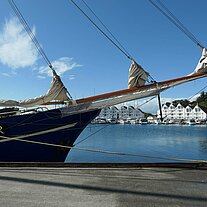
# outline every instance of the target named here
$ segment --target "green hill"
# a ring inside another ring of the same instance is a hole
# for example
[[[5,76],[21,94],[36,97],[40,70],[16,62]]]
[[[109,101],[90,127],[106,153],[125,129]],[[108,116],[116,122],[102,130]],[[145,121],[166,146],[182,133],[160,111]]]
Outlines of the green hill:
[[[207,107],[207,92],[205,92],[203,91],[200,95],[195,101],[190,102],[190,101],[186,99],[182,100],[177,100],[173,101],[174,104],[179,103],[180,103],[185,106],[190,105],[194,107],[195,106],[198,104],[200,106]]]

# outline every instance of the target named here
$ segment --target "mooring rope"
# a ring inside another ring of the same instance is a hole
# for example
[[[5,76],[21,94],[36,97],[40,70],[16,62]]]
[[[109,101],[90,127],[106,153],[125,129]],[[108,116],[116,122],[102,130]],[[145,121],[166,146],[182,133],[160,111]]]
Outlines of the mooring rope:
[[[35,144],[43,145],[47,146],[70,149],[84,151],[95,153],[99,153],[115,155],[128,156],[139,157],[151,159],[157,159],[164,160],[177,161],[199,163],[207,163],[207,160],[188,159],[181,158],[175,157],[170,157],[172,158],[167,157],[153,156],[139,154],[127,153],[111,151],[101,150],[97,150],[86,148],[82,148],[78,147],[68,146],[56,144],[41,142],[37,141],[27,140],[16,138],[10,138],[2,136],[0,136],[0,138],[6,138],[12,140]]]

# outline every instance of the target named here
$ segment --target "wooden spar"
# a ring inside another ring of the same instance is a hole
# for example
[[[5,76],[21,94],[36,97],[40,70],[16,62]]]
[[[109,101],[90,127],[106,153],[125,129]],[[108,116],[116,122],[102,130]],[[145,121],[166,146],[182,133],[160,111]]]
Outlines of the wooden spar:
[[[190,75],[168,80],[161,82],[156,82],[151,84],[133,88],[120,90],[119,91],[111,92],[99,95],[89,97],[76,100],[75,100],[77,104],[86,103],[86,102],[90,102],[107,99],[107,98],[111,98],[123,95],[125,95],[136,92],[146,90],[153,87],[160,86],[167,84],[170,84],[174,82],[178,82],[178,85],[180,81],[185,81],[186,82],[198,79],[207,76],[207,73],[196,73],[191,75]],[[42,105],[51,105],[66,104],[66,102],[62,101],[54,101],[56,102],[51,102],[45,103]]]
[[[195,80],[196,79],[207,76],[207,73],[197,73],[199,74],[195,74],[178,78],[174,79],[167,80],[162,82],[156,82],[152,84],[142,86],[138,87],[136,87],[128,89],[121,90],[113,92],[103,94],[89,97],[88,98],[84,98],[76,100],[76,102],[77,104],[82,103],[95,101],[110,98],[116,96],[123,95],[127,95],[125,94],[132,93],[138,91],[147,90],[149,88],[155,87],[157,85],[161,86],[159,85],[169,84],[175,82],[183,81],[184,80],[189,81],[187,80],[191,81],[191,79]]]
[[[53,102],[48,102],[41,105],[65,105],[67,103],[63,101],[55,101]]]

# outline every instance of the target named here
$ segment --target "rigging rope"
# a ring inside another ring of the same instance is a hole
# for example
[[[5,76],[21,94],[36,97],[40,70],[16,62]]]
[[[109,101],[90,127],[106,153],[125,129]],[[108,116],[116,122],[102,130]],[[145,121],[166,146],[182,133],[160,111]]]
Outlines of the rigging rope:
[[[111,124],[108,124],[106,125],[93,133],[89,135],[75,144],[72,146],[75,146],[83,142],[84,141],[85,141],[94,135],[98,133],[110,125]]]
[[[29,143],[42,145],[54,147],[69,149],[71,149],[90,152],[97,153],[99,153],[115,155],[130,156],[137,157],[141,157],[151,159],[169,160],[174,161],[195,162],[198,163],[207,163],[207,160],[201,160],[187,159],[174,157],[170,158],[169,157],[151,156],[139,154],[128,153],[118,152],[102,150],[97,150],[86,148],[80,148],[68,146],[55,144],[42,142],[29,140],[22,139],[16,138],[11,138],[0,136],[0,138],[5,138],[9,141],[15,140],[18,141]]]
[[[37,39],[33,33],[31,29],[27,23],[25,19],[18,8],[14,1],[15,0],[8,0],[8,1],[10,5],[20,22],[31,39],[37,49],[37,50],[51,70],[52,70],[53,74],[56,74],[56,72],[51,62],[44,51]],[[70,99],[72,99],[72,97],[70,93],[69,92],[66,87],[64,87]]]
[[[136,107],[140,107],[146,104],[156,98],[158,96],[153,96],[153,97],[141,104]]]
[[[79,150],[87,151],[92,152],[96,152],[108,154],[112,154],[130,156],[136,156],[148,158],[153,158],[167,160],[187,161],[194,162],[207,162],[207,161],[203,160],[194,160],[178,158],[165,158],[157,156],[151,156],[136,154],[123,153],[119,152],[115,152],[100,150],[95,150],[84,148],[80,148],[61,145],[59,145],[48,143],[26,140],[15,138],[11,138],[0,136],[0,138],[6,138],[9,140],[15,140],[25,142],[50,146],[55,147],[65,148]],[[45,61],[52,70],[54,70],[52,66],[50,61],[43,50],[35,36],[28,25],[26,21],[17,7],[13,0],[8,0],[12,8],[17,16],[24,27],[26,31],[35,45],[38,51],[42,56]],[[165,12],[152,2],[152,0],[148,0],[158,9],[172,22],[182,31],[194,42],[198,45],[198,46],[203,47],[195,37],[195,36],[191,34],[188,29],[167,9],[161,4],[164,9],[169,13],[173,17],[171,17]],[[105,28],[117,42],[119,46],[105,33],[99,28],[97,24],[95,24],[85,12],[72,0],[71,0],[74,5],[84,14],[105,37],[110,41],[125,55],[130,59],[132,60],[131,56],[129,54],[119,42],[104,25],[105,24],[101,23]],[[91,10],[94,14],[99,20],[101,22],[99,18],[95,15],[95,13]],[[81,142],[85,140],[89,137],[89,136],[82,140]],[[86,4],[83,0],[82,1]],[[90,135],[91,136],[94,134]]]
[[[129,58],[130,56],[132,60],[133,59],[131,55],[129,53],[120,42],[113,34],[107,27],[103,22],[95,13],[84,0],[82,0],[82,1],[90,11],[96,18],[106,30],[113,38],[119,45],[121,49],[122,48],[125,52],[127,54],[128,54]]]
[[[201,48],[205,48],[204,47],[199,41],[189,30],[186,26],[184,26],[182,22],[168,9],[165,4],[160,1],[162,0],[149,0],[150,3],[159,11],[171,22],[181,31],[191,40],[197,45]]]
[[[207,85],[201,89],[195,94],[188,99],[189,100],[190,100],[198,94],[203,91],[205,91],[203,90],[207,88]]]
[[[132,60],[134,59],[125,51],[126,50],[122,48],[111,39],[113,38],[111,38],[97,25],[84,11],[72,0],[70,0],[83,15],[97,28],[110,42],[119,50],[129,59]]]
[[[9,3],[14,12],[23,26],[25,30],[28,34],[34,44],[37,49],[37,50],[43,58],[49,67],[52,71],[55,71],[49,59],[45,53],[37,39],[30,28],[20,11],[17,6],[13,0],[8,0]]]
[[[127,58],[136,62],[129,53],[120,42],[112,33],[95,13],[84,0],[82,0],[82,1],[85,5],[96,18],[105,29],[111,36],[112,38],[109,37],[88,15],[78,5],[74,0],[71,0],[71,1],[80,12],[95,26],[109,41],[119,50],[124,54]],[[150,82],[156,82],[152,76],[148,73],[151,80]],[[112,40],[114,39],[115,41]]]

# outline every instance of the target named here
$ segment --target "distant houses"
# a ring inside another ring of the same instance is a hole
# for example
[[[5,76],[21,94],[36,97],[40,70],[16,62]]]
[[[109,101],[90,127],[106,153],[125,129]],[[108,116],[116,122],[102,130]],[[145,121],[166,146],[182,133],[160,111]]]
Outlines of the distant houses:
[[[107,107],[102,109],[99,115],[93,122],[94,123],[113,123],[130,124],[128,123],[135,124],[147,124],[145,123],[154,124],[161,124],[160,118],[160,112],[158,109],[157,114],[158,115],[148,115],[140,109],[133,106],[122,106],[119,108],[115,106],[110,106],[112,107]],[[191,124],[189,125],[198,124],[206,124],[207,120],[207,107],[201,106],[199,104],[192,106],[190,103],[188,104],[176,102],[177,103],[168,103],[170,102],[163,104],[162,107],[163,124]]]
[[[166,103],[162,105],[162,113],[164,120],[169,120],[177,122],[182,120],[185,121],[194,120],[201,121],[205,121],[207,118],[207,108],[202,106],[199,106],[198,104],[195,106],[191,106],[189,103],[188,105],[179,103]],[[160,117],[160,113],[158,109],[157,115],[158,113],[158,117]]]
[[[119,108],[115,107],[117,106],[113,106],[111,107],[107,107],[102,109],[99,115],[96,119],[97,120],[109,120],[109,122],[113,119],[120,120],[124,120],[129,119],[133,120],[134,119],[139,119],[144,118],[145,114],[144,112],[139,109],[132,106],[122,106]]]
[[[171,103],[167,102],[168,103],[162,104],[162,114],[163,120],[162,124],[191,124],[189,125],[198,124],[206,124],[207,122],[207,107],[201,106],[199,104],[192,106],[192,104],[187,102],[175,102]],[[160,112],[158,109],[157,114],[158,115],[153,115],[147,114],[138,108],[137,108],[133,106],[120,106],[122,107],[110,106],[112,107],[107,107],[102,109],[99,115],[93,122],[94,123],[117,123],[130,124],[128,123],[135,124],[147,124],[145,123],[152,124],[161,124],[160,118]]]

